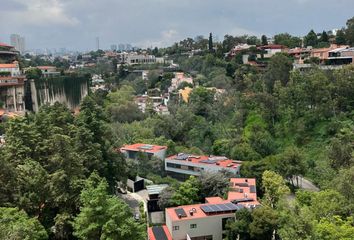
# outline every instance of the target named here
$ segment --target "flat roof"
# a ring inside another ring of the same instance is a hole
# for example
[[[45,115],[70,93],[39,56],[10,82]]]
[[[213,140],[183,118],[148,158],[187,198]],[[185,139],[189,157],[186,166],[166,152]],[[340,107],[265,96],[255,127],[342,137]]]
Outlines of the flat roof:
[[[259,205],[259,203],[257,199],[256,186],[256,179],[254,178],[231,178],[230,181],[230,190],[228,193],[228,198],[226,198],[230,201],[237,201],[238,203],[239,204],[247,206],[252,205]]]
[[[228,158],[224,156],[202,156],[190,154],[180,153],[179,154],[171,156],[165,159],[168,160],[173,160],[189,162],[205,165],[213,165],[222,167],[227,168],[232,168],[234,169],[239,167],[242,163],[241,161],[233,160]]]
[[[158,194],[160,194],[162,190],[164,190],[167,186],[168,188],[168,184],[160,184],[158,185],[147,185],[146,188],[149,195]]]
[[[148,144],[141,143],[137,143],[135,144],[129,145],[125,145],[122,147],[120,149],[121,152],[128,151],[145,152],[152,153],[156,153],[162,150],[166,150],[167,148],[167,146],[152,145]]]
[[[209,197],[205,198],[206,203],[189,205],[185,205],[171,208],[166,208],[165,211],[170,217],[172,221],[180,221],[201,218],[217,215],[221,215],[230,214],[230,211],[236,211],[235,209],[240,209],[243,207],[249,208],[254,205],[256,206],[261,204],[257,201],[256,185],[256,180],[253,178],[230,178],[230,188],[227,200],[223,199],[220,197]],[[230,205],[231,202],[237,207],[233,210],[222,212],[210,212],[213,214],[208,214],[202,209],[212,208],[216,205],[224,205],[222,204]],[[180,218],[176,212],[185,212],[185,216]],[[193,212],[193,214],[189,213]]]

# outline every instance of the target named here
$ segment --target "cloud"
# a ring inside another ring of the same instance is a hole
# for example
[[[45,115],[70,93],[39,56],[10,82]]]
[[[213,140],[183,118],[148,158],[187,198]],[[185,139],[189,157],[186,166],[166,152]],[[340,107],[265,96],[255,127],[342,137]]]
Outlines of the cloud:
[[[311,29],[319,31],[336,28],[340,28],[345,25],[346,20],[353,16],[354,0],[338,0],[334,5],[332,0],[239,0],[117,0],[0,0],[0,37],[8,39],[11,33],[17,33],[25,36],[29,48],[58,48],[63,47],[74,49],[95,49],[95,37],[99,36],[102,47],[107,48],[112,44],[127,43],[135,44],[139,46],[166,46],[185,38],[200,35],[208,36],[211,31],[214,37],[222,41],[224,34],[241,35],[246,34],[259,36],[263,34],[269,36],[286,31],[294,35],[304,35]]]
[[[7,19],[11,19],[14,23],[18,22],[18,25],[29,26],[42,26],[57,25],[74,26],[78,24],[79,22],[77,18],[69,16],[65,13],[64,3],[59,0],[15,0],[14,4],[16,4],[23,7],[14,11],[10,11],[2,13]]]

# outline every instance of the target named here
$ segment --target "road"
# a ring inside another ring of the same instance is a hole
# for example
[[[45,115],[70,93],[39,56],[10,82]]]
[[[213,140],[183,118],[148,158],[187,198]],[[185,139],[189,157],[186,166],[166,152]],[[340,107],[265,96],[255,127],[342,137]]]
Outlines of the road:
[[[297,182],[295,177],[293,181],[294,183],[294,185],[302,189],[310,191],[318,192],[320,189],[310,181],[300,176],[298,176],[299,180],[299,186],[297,186]]]
[[[141,192],[135,193],[127,192],[127,194],[117,193],[117,196],[127,203],[134,213],[139,213],[139,206],[140,202],[143,202],[145,211],[147,210],[146,201],[145,201],[147,193],[143,189]]]

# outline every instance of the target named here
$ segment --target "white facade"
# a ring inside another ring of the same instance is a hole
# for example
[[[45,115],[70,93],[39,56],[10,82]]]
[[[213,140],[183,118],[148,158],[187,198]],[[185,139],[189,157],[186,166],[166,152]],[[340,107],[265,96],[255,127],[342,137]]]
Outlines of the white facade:
[[[171,81],[171,85],[169,89],[169,92],[171,92],[177,89],[180,84],[184,82],[191,84],[193,84],[193,78],[189,77],[186,77],[183,72],[177,72],[176,71],[175,76]]]
[[[178,173],[187,175],[200,176],[202,171],[213,172],[218,172],[222,170],[226,170],[236,175],[239,175],[240,169],[240,165],[236,168],[231,168],[226,166],[226,167],[214,164],[194,163],[194,162],[179,160],[175,160],[167,158],[165,160],[165,169],[166,171]],[[174,166],[180,166],[180,168],[172,167]]]
[[[211,240],[221,240],[223,239],[222,235],[223,231],[222,226],[223,218],[225,222],[228,218],[235,218],[235,213],[230,213],[226,214],[221,214],[212,216],[208,216],[200,218],[182,219],[178,220],[174,220],[166,213],[166,225],[170,232],[172,236],[173,240],[186,240],[188,235],[190,238],[208,236],[212,236]],[[197,211],[202,211],[201,209],[197,209]]]
[[[127,54],[126,60],[125,60],[128,65],[143,64],[148,64],[161,63],[161,58],[159,58],[157,59],[154,55],[136,54],[129,54],[128,56]]]

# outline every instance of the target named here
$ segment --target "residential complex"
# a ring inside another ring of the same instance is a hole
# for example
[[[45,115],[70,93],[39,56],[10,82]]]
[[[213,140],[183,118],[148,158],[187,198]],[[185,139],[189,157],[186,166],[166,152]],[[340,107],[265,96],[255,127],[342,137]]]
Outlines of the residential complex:
[[[185,179],[192,175],[197,176],[201,175],[201,171],[213,172],[217,172],[223,170],[228,171],[236,176],[239,175],[240,167],[242,162],[234,160],[229,159],[223,156],[203,156],[181,153],[165,158],[165,169],[168,175],[175,177],[179,179]]]
[[[252,209],[260,205],[257,199],[256,186],[255,179],[251,178],[230,178],[230,184],[231,188],[227,199],[223,199],[219,197],[209,197],[205,199],[205,203],[190,205],[186,205],[170,208],[166,208],[165,212],[166,224],[158,227],[150,227],[148,230],[148,234],[149,240],[160,240],[164,239],[177,240],[183,240],[187,239],[196,240],[221,240],[224,238],[226,222],[230,219],[235,219],[235,212],[243,208]]]
[[[167,146],[149,145],[150,144],[139,143],[135,143],[137,144],[128,145],[124,145],[124,146],[120,148],[120,152],[124,154],[127,158],[132,159],[137,159],[139,157],[139,153],[146,154],[150,160],[153,156],[154,157],[164,160],[166,155],[167,150]]]
[[[14,61],[13,63],[7,64],[0,64],[0,102],[3,104],[0,106],[0,110],[3,106],[4,110],[4,113],[23,113],[25,109],[24,95],[25,95],[24,83],[25,77],[21,75],[21,73],[18,62]]]

